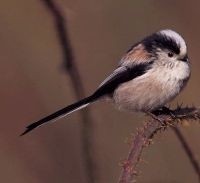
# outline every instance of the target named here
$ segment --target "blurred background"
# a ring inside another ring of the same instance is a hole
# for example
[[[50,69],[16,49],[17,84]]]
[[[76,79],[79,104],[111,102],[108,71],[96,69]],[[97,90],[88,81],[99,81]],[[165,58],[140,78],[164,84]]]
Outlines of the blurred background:
[[[52,14],[43,0],[0,0],[0,7],[0,87],[0,114],[1,118],[0,139],[0,182],[9,183],[67,183],[91,183],[91,179],[87,176],[92,173],[96,183],[114,183],[118,181],[121,169],[120,164],[127,156],[129,147],[126,141],[130,139],[138,127],[141,127],[147,118],[142,114],[119,112],[111,104],[99,102],[89,108],[90,125],[86,131],[91,133],[86,135],[89,139],[89,156],[92,160],[92,171],[88,173],[83,144],[83,121],[80,111],[55,123],[42,127],[23,137],[19,137],[26,125],[77,100],[70,76],[63,67],[63,60],[62,49],[59,41]],[[90,95],[101,82],[116,66],[124,52],[133,44],[145,36],[157,30],[168,28],[173,29],[180,33],[187,40],[189,56],[192,66],[192,76],[187,87],[181,95],[174,101],[172,105],[179,103],[198,106],[200,105],[199,69],[200,65],[199,59],[200,27],[199,23],[200,15],[199,7],[200,2],[196,0],[189,1],[183,0],[156,0],[142,0],[138,1],[128,0],[123,1],[117,0],[104,0],[100,1],[94,0],[54,0],[61,9],[67,23],[69,38],[74,51],[75,59],[83,84],[86,95]],[[139,168],[138,182],[145,183],[179,183],[198,182],[198,178],[174,133],[170,129],[154,137],[154,144],[145,149]],[[181,128],[196,157],[200,162],[200,126],[196,122],[189,126]]]

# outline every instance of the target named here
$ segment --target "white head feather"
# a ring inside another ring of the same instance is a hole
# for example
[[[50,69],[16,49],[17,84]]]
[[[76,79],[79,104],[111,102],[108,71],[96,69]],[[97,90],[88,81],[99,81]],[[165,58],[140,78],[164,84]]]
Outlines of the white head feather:
[[[177,44],[180,45],[180,56],[183,56],[187,54],[187,47],[185,42],[182,36],[176,32],[172,30],[167,29],[165,30],[160,31],[160,33],[166,35],[166,36],[171,38],[176,41]]]

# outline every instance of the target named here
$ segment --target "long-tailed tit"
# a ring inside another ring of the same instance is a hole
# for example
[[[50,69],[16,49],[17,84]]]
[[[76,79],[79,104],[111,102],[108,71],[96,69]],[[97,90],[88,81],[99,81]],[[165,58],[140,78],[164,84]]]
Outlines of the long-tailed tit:
[[[162,107],[176,97],[185,86],[190,76],[190,66],[187,54],[187,48],[184,39],[177,33],[171,30],[162,30],[147,37],[130,48],[127,53],[123,56],[117,68],[104,80],[93,94],[54,113],[44,118],[29,125],[26,129],[23,135],[40,126],[46,123],[57,120],[89,105],[105,97],[109,97],[119,108],[131,111],[139,111],[147,113],[150,113]]]

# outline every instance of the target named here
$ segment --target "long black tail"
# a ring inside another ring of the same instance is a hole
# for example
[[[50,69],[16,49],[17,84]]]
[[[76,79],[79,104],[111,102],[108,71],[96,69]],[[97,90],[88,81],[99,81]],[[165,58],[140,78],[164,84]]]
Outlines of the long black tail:
[[[40,120],[33,123],[26,127],[26,130],[19,136],[22,136],[36,128],[46,123],[56,121],[58,119],[68,115],[69,114],[73,112],[81,109],[87,106],[91,103],[95,101],[98,97],[92,95],[88,97],[81,100],[66,107],[50,115],[45,117]]]

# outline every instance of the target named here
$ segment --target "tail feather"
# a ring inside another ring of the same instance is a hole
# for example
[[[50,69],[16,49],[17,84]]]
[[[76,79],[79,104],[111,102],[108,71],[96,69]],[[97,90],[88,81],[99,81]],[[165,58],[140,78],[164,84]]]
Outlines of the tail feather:
[[[22,136],[26,134],[36,128],[46,123],[51,122],[58,120],[58,119],[68,115],[71,113],[81,109],[89,105],[90,103],[95,101],[97,99],[93,96],[94,95],[90,96],[81,100],[66,107],[57,111],[54,113],[41,119],[41,120],[35,122],[27,126],[26,129],[20,136]]]

